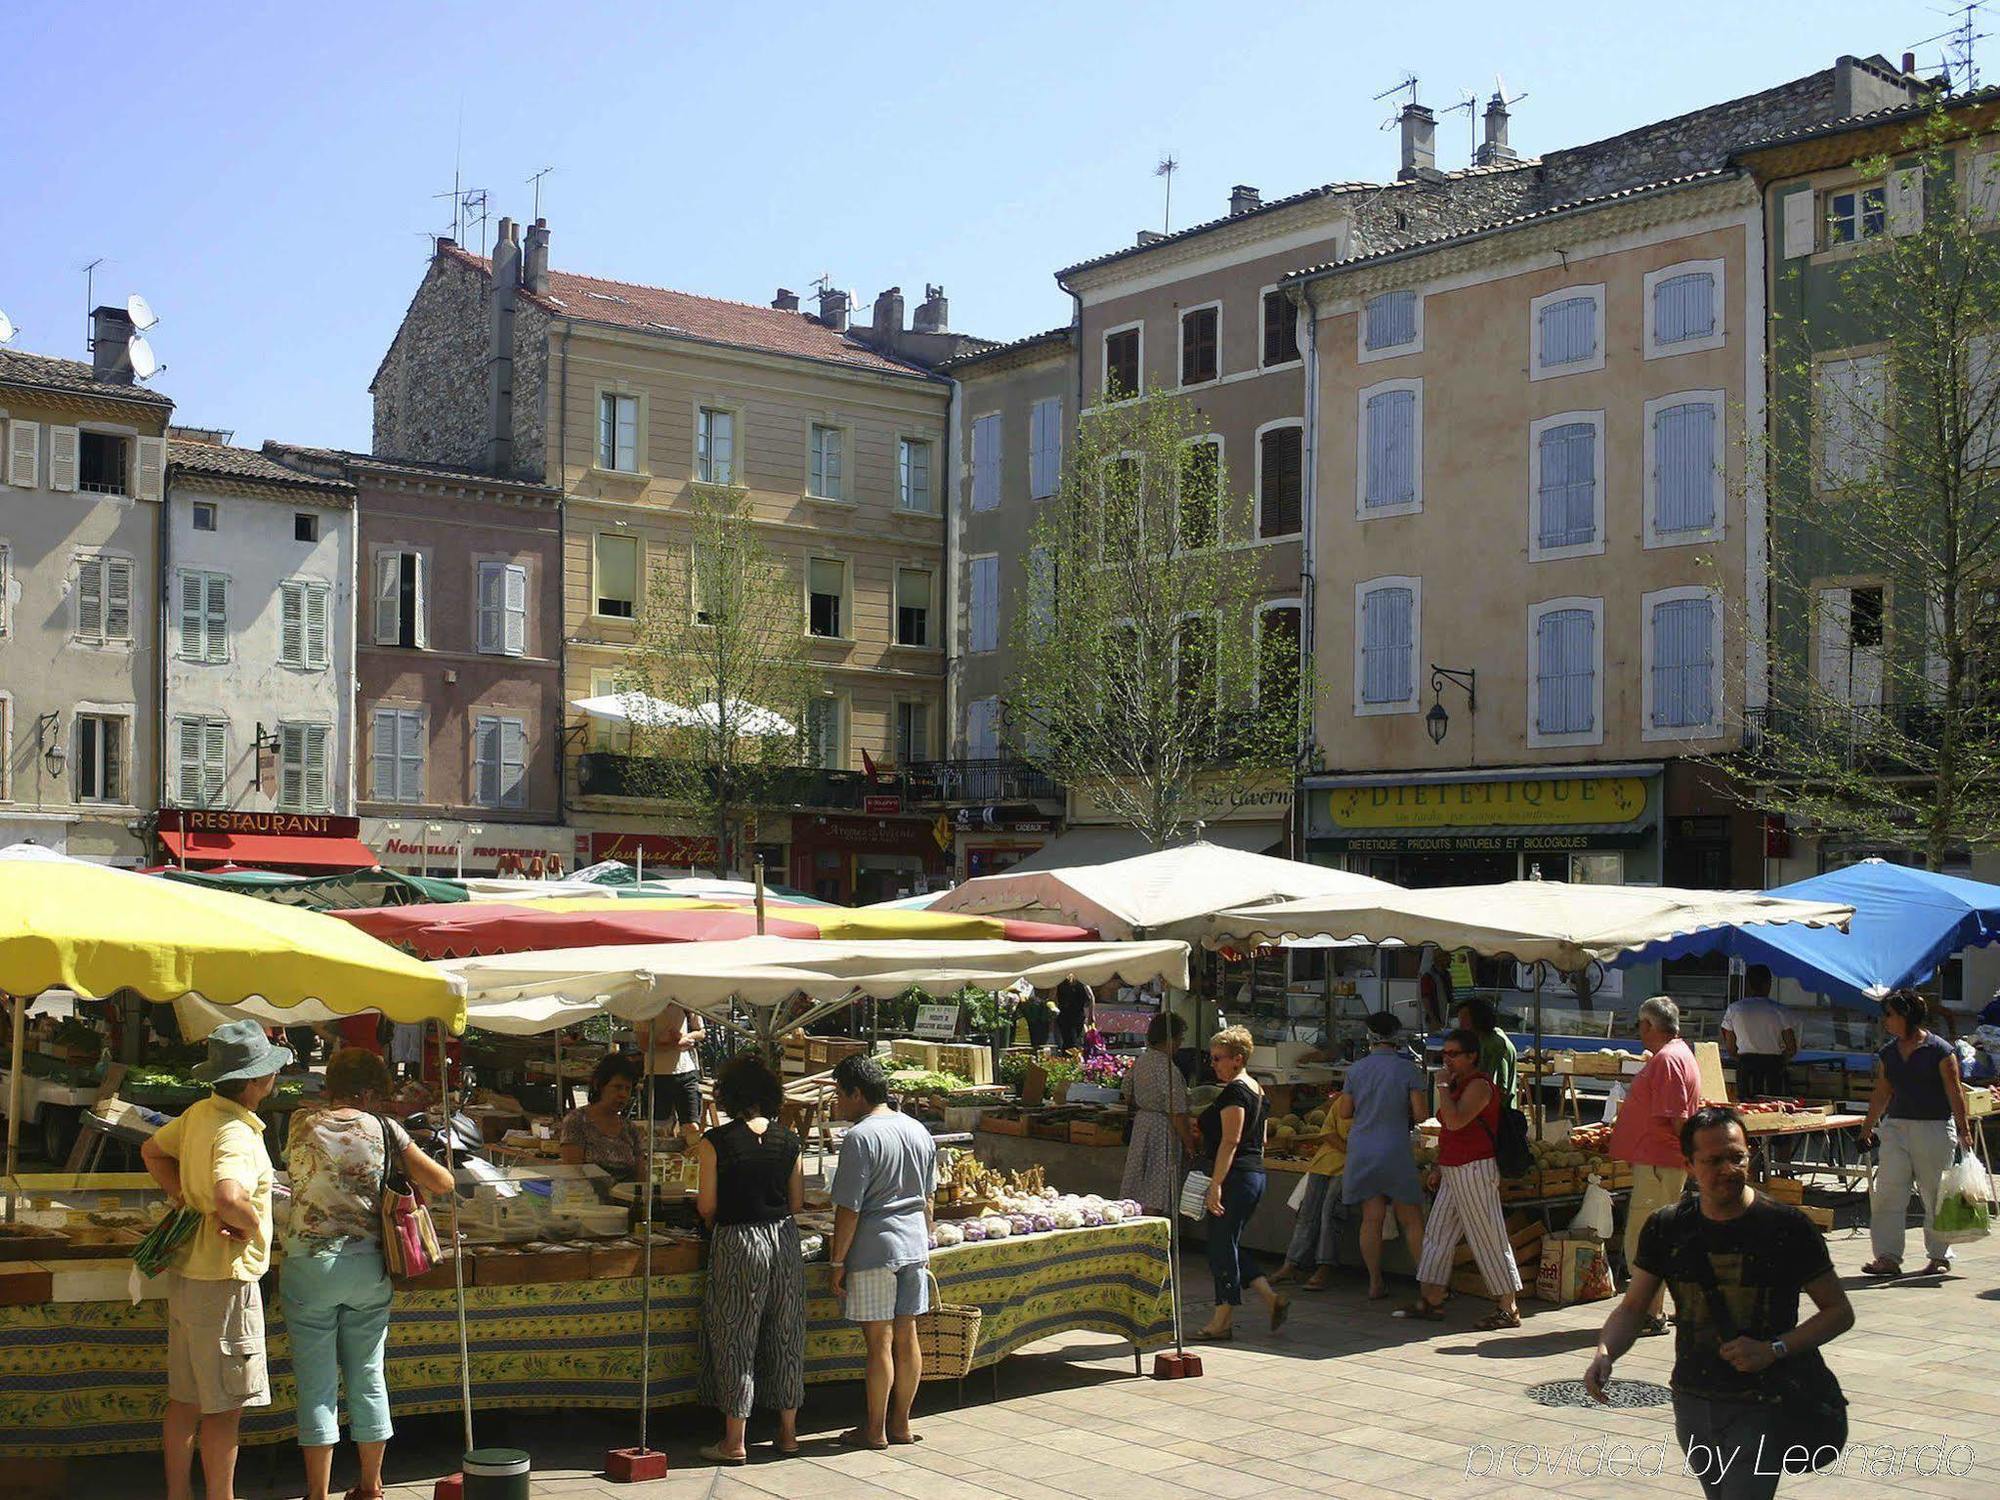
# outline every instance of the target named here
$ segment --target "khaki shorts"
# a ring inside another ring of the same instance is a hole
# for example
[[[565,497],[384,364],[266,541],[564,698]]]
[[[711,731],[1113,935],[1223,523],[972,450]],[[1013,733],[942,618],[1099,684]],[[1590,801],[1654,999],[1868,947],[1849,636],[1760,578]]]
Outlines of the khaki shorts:
[[[1641,1230],[1654,1213],[1679,1201],[1685,1191],[1688,1175],[1684,1168],[1635,1163],[1632,1168],[1633,1179],[1628,1202],[1624,1241],[1628,1277],[1636,1256]]]
[[[258,1282],[194,1280],[172,1271],[167,1294],[168,1332],[168,1396],[171,1401],[197,1406],[204,1415],[270,1404],[263,1307]]]

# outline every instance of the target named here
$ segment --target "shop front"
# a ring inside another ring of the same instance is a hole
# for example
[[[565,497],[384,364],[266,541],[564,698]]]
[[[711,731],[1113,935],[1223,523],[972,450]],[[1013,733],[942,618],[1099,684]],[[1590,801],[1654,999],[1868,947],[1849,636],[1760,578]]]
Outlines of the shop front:
[[[790,853],[791,885],[811,896],[840,904],[863,905],[927,891],[949,881],[954,829],[948,816],[793,814]]]
[[[1197,814],[1201,824],[1200,836],[1209,843],[1253,853],[1285,856],[1290,848],[1294,789],[1289,778],[1266,777],[1240,785],[1212,783],[1199,790]],[[1115,805],[1100,790],[1083,787],[1069,790],[1067,830],[1032,857],[1037,868],[1109,862],[1149,852],[1148,840],[1124,821]]]
[[[188,869],[210,869],[233,865],[312,875],[373,868],[379,863],[377,854],[361,836],[360,820],[351,816],[239,810],[160,809],[155,829],[162,862]]]
[[[558,876],[585,863],[574,831],[566,826],[470,822],[464,820],[372,817],[361,819],[362,838],[374,849],[382,866],[403,873],[449,878],[460,876]]]
[[[1031,808],[1026,810],[1003,807],[960,807],[951,813],[959,881],[999,873],[1038,853],[1055,834],[1058,821]]]

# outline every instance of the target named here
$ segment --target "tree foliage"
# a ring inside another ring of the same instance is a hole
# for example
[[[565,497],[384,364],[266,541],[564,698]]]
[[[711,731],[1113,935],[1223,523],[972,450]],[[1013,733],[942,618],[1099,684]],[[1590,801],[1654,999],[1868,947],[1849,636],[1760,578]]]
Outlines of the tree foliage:
[[[1261,581],[1251,506],[1232,486],[1219,443],[1210,439],[1198,410],[1182,397],[1157,397],[1106,404],[1087,414],[1070,436],[1057,494],[1045,502],[1030,533],[1025,590],[1009,611],[1012,672],[1006,688],[1005,721],[1016,751],[1159,847],[1183,840],[1237,792],[1292,774],[1309,718],[1310,693],[1301,676],[1295,614],[1257,616]]]

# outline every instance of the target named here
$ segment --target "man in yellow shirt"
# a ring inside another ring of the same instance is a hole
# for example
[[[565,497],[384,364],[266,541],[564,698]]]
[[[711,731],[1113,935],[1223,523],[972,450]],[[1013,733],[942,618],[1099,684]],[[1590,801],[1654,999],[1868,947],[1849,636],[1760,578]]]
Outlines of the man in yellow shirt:
[[[1347,1138],[1353,1119],[1329,1115],[1320,1135],[1303,1139],[1321,1141],[1321,1148],[1307,1165],[1304,1189],[1284,1263],[1271,1279],[1275,1284],[1291,1280],[1309,1266],[1313,1268],[1305,1287],[1316,1290],[1327,1286],[1330,1272],[1338,1265],[1338,1244],[1342,1207],[1341,1177],[1347,1154]]]
[[[190,1500],[190,1469],[197,1440],[201,1448],[207,1500],[232,1500],[241,1410],[270,1403],[260,1278],[268,1267],[272,1228],[273,1169],[256,1109],[275,1088],[277,1073],[292,1062],[293,1053],[270,1044],[259,1024],[247,1020],[224,1023],[208,1037],[209,1059],[194,1070],[214,1091],[161,1129],[141,1147],[144,1164],[175,1206],[185,1203],[203,1216],[184,1258],[168,1274],[168,1400],[163,1427],[167,1500]]]

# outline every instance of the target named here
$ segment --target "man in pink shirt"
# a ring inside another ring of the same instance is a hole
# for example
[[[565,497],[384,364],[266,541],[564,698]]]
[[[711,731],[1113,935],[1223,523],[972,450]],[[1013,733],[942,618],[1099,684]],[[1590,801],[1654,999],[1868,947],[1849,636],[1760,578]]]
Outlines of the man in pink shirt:
[[[1669,997],[1655,996],[1642,1003],[1638,1013],[1638,1036],[1651,1057],[1633,1080],[1612,1126],[1609,1154],[1633,1165],[1633,1177],[1624,1236],[1624,1251],[1628,1276],[1635,1261],[1641,1230],[1655,1211],[1679,1201],[1686,1187],[1686,1164],[1680,1140],[1681,1125],[1701,1107],[1699,1071],[1691,1048],[1679,1036],[1679,1008]],[[1665,1332],[1664,1284],[1657,1290],[1642,1332],[1657,1335]]]

